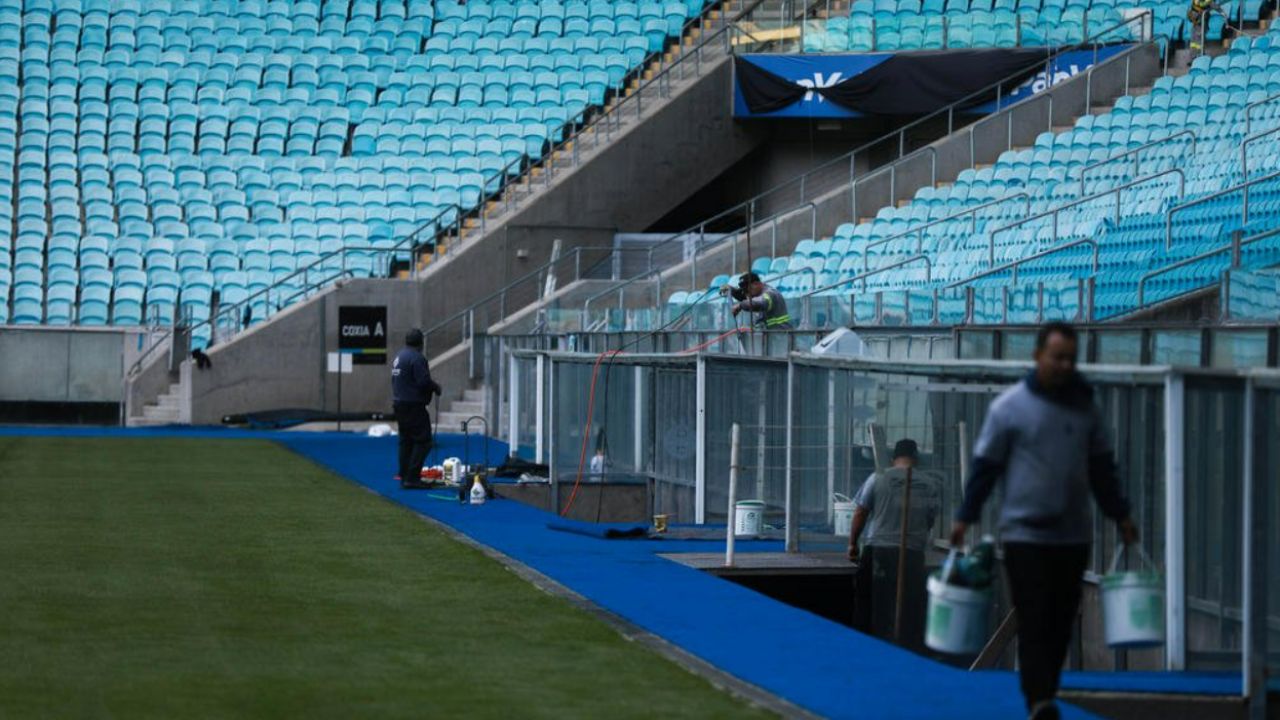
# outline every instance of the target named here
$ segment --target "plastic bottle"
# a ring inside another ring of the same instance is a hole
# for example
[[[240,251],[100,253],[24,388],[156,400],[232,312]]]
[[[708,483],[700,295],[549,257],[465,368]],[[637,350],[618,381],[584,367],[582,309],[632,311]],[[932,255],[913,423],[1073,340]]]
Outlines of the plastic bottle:
[[[470,504],[475,505],[485,504],[486,500],[486,492],[481,481],[479,475],[474,478],[470,493]]]

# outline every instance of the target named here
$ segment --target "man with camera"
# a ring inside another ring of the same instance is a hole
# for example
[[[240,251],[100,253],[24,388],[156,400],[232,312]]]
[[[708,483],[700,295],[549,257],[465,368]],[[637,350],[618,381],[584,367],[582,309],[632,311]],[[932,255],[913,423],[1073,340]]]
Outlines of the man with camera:
[[[746,272],[741,276],[737,288],[727,283],[722,287],[720,293],[732,296],[735,302],[731,309],[735,317],[740,313],[745,311],[757,315],[755,323],[767,330],[788,330],[793,328],[783,295],[778,291],[765,283],[756,272]]]

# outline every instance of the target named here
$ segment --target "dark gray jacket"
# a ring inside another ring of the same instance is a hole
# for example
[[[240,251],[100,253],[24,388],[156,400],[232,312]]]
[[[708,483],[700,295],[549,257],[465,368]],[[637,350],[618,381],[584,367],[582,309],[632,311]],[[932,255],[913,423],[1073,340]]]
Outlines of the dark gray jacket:
[[[1129,516],[1129,505],[1120,492],[1112,448],[1093,398],[1092,388],[1078,375],[1055,393],[1041,387],[1033,373],[997,397],[991,405],[975,446],[973,468],[956,519],[970,523],[978,521],[982,506],[999,479],[1004,478],[1004,494],[999,525],[1003,541],[1049,544],[1087,544],[1094,536],[1088,495],[1092,494],[1104,514],[1117,521]]]
[[[391,370],[393,399],[394,403],[429,403],[432,394],[439,395],[442,389],[431,377],[427,360],[420,350],[410,347],[403,347],[394,359]]]

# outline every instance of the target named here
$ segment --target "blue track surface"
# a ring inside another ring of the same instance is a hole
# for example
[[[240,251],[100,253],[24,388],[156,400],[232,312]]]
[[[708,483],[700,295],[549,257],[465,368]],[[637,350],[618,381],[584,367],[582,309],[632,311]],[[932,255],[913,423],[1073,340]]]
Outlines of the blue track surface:
[[[1025,718],[1015,676],[1005,672],[968,673],[920,657],[742,587],[658,557],[658,553],[722,551],[723,542],[694,540],[607,540],[549,529],[555,516],[515,502],[499,500],[477,508],[443,501],[447,493],[400,490],[393,481],[395,438],[376,439],[346,433],[302,433],[228,430],[218,428],[125,430],[88,428],[0,428],[0,435],[233,438],[272,439],[375,492],[441,522],[533,568],[610,611],[746,681],[819,714],[837,718]],[[1232,695],[1239,692],[1239,676],[1227,673],[1090,673],[1064,675],[1063,687],[1090,690]],[[429,462],[451,455],[463,456],[462,435],[441,434]],[[747,543],[741,550],[778,551],[779,542]],[[494,441],[490,448],[490,462],[501,461],[507,447]],[[1092,717],[1077,708],[1064,706],[1065,718]],[[483,443],[473,438],[470,450],[478,456]]]
[[[838,718],[1023,718],[1026,714],[1012,673],[967,673],[922,658],[737,585],[659,557],[656,553],[687,551],[713,552],[723,549],[722,542],[606,540],[550,530],[547,525],[555,516],[518,503],[503,500],[476,507],[435,501],[419,491],[402,491],[391,482],[392,444],[386,440],[283,437],[283,444],[380,494],[445,523],[535,569],[625,619],[676,644],[729,673],[821,715]],[[779,543],[757,543],[752,549],[779,550]],[[1077,709],[1067,708],[1066,717],[1089,717]]]

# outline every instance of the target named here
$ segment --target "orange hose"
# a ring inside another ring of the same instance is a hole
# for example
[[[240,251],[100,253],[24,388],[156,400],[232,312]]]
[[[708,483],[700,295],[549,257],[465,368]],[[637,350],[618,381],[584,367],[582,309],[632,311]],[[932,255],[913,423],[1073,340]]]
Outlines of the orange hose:
[[[593,371],[590,385],[587,411],[580,454],[580,459],[575,480],[569,499],[564,508],[559,514],[563,517],[567,515],[573,504],[579,491],[586,462],[586,454],[589,441],[594,405],[594,398],[600,365],[605,358],[622,354],[620,350],[608,350],[599,355],[593,367]]]

